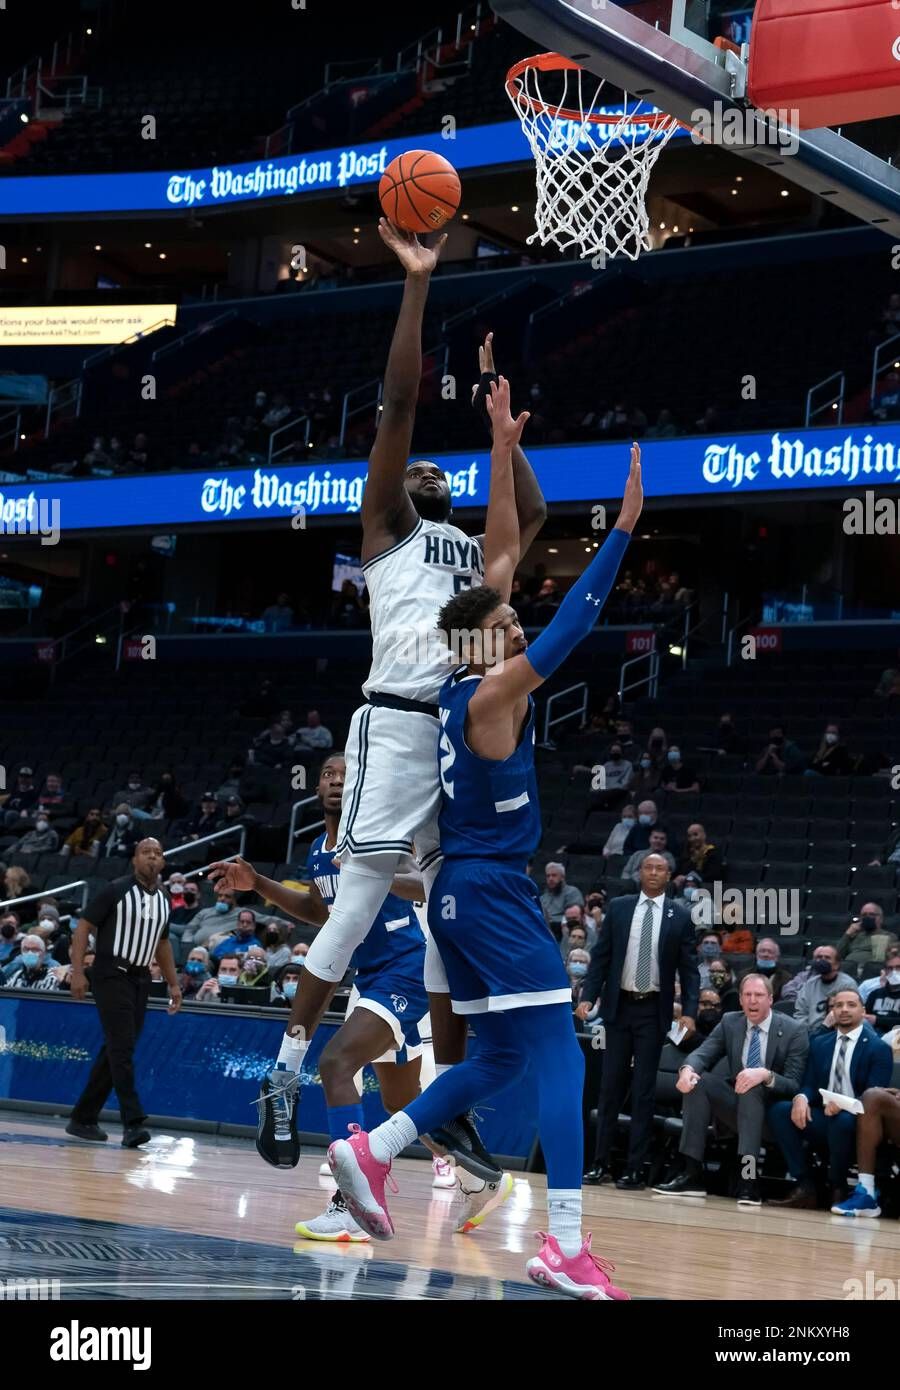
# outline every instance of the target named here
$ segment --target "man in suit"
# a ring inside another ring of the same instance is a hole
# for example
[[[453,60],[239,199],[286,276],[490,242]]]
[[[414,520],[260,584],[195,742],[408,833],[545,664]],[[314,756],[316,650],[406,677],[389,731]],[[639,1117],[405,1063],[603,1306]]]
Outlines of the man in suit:
[[[859,1099],[868,1087],[889,1086],[893,1064],[892,1051],[865,1019],[865,1006],[857,989],[840,989],[828,1002],[835,1021],[834,1031],[812,1037],[802,1088],[791,1101],[778,1101],[771,1107],[768,1119],[796,1185],[790,1195],[771,1205],[810,1210],[820,1205],[809,1165],[809,1149],[825,1150],[829,1159],[830,1208],[847,1197],[847,1174],[854,1157],[856,1134],[856,1116],[832,1102],[824,1105],[819,1088]]]
[[[762,1204],[757,1171],[765,1121],[774,1101],[795,1096],[802,1084],[809,1048],[807,1028],[786,1015],[772,1013],[771,987],[761,974],[749,973],[740,982],[741,1012],[726,1013],[705,1042],[691,1054],[690,1061],[679,1069],[677,1088],[684,1096],[682,1133],[680,1147],[684,1169],[673,1179],[653,1189],[668,1196],[706,1197],[703,1161],[709,1125],[712,1115],[738,1134],[740,1160],[739,1205],[756,1206]],[[711,1070],[724,1058],[728,1069],[714,1075]]]
[[[694,929],[689,910],[664,896],[671,870],[662,855],[650,853],[640,865],[640,893],[615,898],[608,906],[575,1015],[584,1019],[599,998],[606,1039],[599,1101],[596,1158],[585,1180],[593,1185],[612,1180],[608,1165],[620,1107],[630,1080],[631,1086],[631,1118],[626,1172],[615,1184],[621,1191],[644,1189],[643,1167],[651,1139],[657,1071],[665,1036],[672,1024],[676,972],[681,980],[682,1024],[694,1032],[699,994],[699,978]]]

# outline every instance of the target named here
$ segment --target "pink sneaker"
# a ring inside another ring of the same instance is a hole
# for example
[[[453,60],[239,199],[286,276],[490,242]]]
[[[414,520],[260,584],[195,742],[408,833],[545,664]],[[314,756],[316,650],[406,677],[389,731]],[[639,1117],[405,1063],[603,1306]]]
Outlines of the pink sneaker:
[[[368,1134],[355,1125],[350,1125],[351,1136],[349,1140],[336,1140],[328,1148],[327,1159],[333,1176],[351,1214],[361,1228],[377,1240],[390,1240],[394,1235],[394,1228],[385,1202],[385,1182],[389,1184],[393,1192],[397,1192],[397,1185],[390,1176],[391,1164],[379,1162],[371,1154]]]
[[[591,1234],[587,1236],[578,1255],[571,1257],[564,1256],[555,1237],[544,1233],[537,1233],[542,1244],[538,1254],[527,1262],[526,1271],[531,1279],[542,1286],[554,1289],[572,1298],[587,1301],[628,1301],[631,1296],[611,1283],[608,1272],[614,1271],[615,1265],[591,1254]]]

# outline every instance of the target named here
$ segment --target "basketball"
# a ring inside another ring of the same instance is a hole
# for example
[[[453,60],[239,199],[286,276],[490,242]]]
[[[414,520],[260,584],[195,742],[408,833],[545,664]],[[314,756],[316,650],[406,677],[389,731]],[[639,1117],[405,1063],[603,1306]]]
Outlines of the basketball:
[[[394,159],[384,172],[379,185],[379,199],[385,215],[395,225],[408,232],[419,233],[438,230],[456,213],[461,199],[461,184],[456,170],[444,157],[431,151],[414,150],[405,152]]]

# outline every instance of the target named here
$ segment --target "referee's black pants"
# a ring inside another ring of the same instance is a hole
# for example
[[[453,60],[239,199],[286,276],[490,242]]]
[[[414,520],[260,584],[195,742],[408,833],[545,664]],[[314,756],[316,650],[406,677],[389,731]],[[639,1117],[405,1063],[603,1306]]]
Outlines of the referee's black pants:
[[[149,994],[150,974],[145,967],[128,966],[96,958],[92,972],[91,987],[102,1025],[105,1041],[95,1061],[87,1083],[72,1112],[72,1120],[82,1124],[95,1124],[112,1088],[117,1093],[123,1126],[127,1128],[144,1122],[146,1117],[135,1086],[134,1065],[134,1049],[143,1026]]]

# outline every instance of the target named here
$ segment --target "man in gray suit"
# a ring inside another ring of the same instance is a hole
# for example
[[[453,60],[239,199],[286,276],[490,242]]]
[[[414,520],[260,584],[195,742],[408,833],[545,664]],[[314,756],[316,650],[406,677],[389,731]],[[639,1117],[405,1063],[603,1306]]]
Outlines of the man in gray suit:
[[[738,1133],[740,1172],[737,1205],[757,1206],[762,1203],[757,1171],[767,1109],[775,1100],[792,1099],[802,1086],[809,1048],[807,1028],[786,1015],[773,1014],[770,983],[760,974],[746,974],[740,984],[741,1012],[726,1013],[706,1040],[680,1069],[676,1088],[683,1094],[683,1125],[680,1147],[684,1168],[674,1179],[653,1189],[668,1196],[706,1197],[703,1160],[711,1116]],[[725,1058],[728,1066],[715,1068]]]

